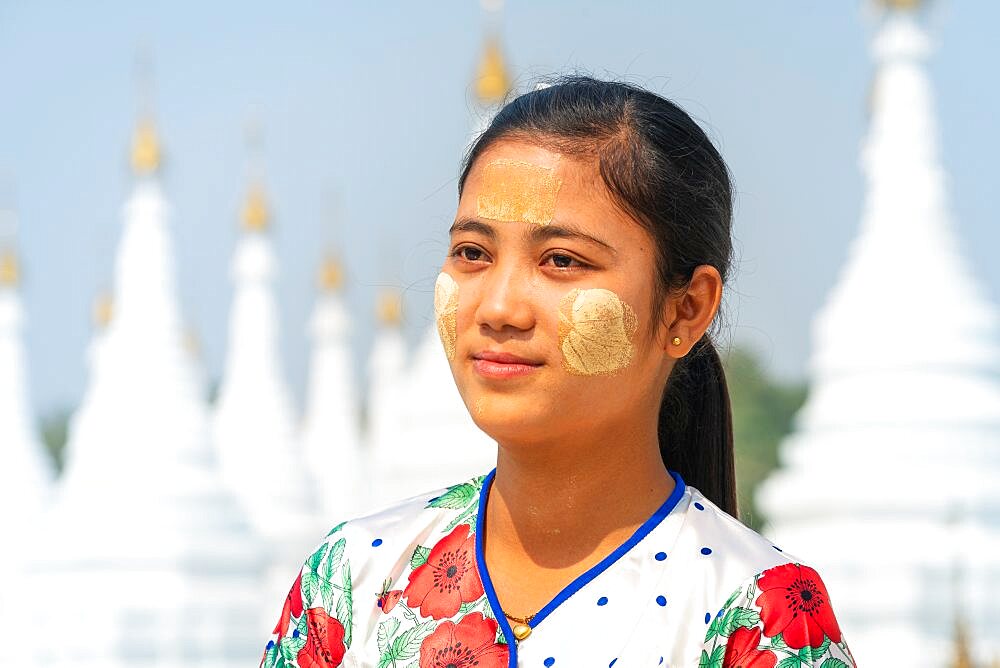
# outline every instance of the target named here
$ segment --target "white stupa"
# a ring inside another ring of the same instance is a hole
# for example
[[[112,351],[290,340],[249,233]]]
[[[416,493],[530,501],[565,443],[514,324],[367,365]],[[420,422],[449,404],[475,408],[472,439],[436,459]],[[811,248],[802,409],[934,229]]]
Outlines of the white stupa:
[[[98,347],[92,349],[89,383],[83,401],[71,421],[66,466],[25,580],[18,629],[42,619],[58,619],[59,629],[38,642],[19,643],[20,661],[26,665],[83,668],[245,667],[258,658],[268,626],[260,590],[265,564],[261,547],[238,504],[221,484],[209,438],[208,415],[191,357],[185,349],[176,293],[168,207],[156,176],[160,151],[151,123],[142,123],[136,135],[131,159],[138,178],[124,209],[124,226],[115,266],[113,313]]]
[[[361,444],[359,403],[352,371],[349,342],[350,320],[341,295],[343,272],[338,262],[330,257],[323,262],[319,279],[320,290],[309,325],[312,353],[309,370],[306,409],[302,426],[302,438],[305,462],[316,486],[324,523],[330,525],[357,515],[366,508],[370,492],[369,476]]]
[[[401,330],[402,308],[400,294],[394,290],[385,290],[380,294],[377,309],[378,327],[369,360],[366,432],[369,452],[371,494],[366,505],[375,508],[426,490],[413,488],[412,480],[407,478],[405,470],[409,457],[400,462],[399,457],[404,448],[402,427],[403,403],[408,396],[405,390],[407,351]]]
[[[814,349],[810,367],[811,385],[807,402],[796,417],[794,433],[780,446],[781,470],[763,484],[756,499],[771,523],[765,532],[788,551],[815,564],[825,576],[839,619],[860,665],[945,666],[950,653],[954,618],[965,619],[973,657],[1000,656],[1000,638],[994,623],[1000,611],[1000,320],[959,252],[946,198],[945,177],[939,159],[931,90],[924,66],[931,47],[912,0],[883,3],[886,8],[872,46],[876,66],[869,130],[860,161],[868,184],[860,229],[840,278],[813,324]]]
[[[52,462],[42,449],[29,399],[27,380],[27,362],[22,339],[23,311],[18,288],[19,275],[17,257],[12,248],[0,248],[0,458],[3,474],[0,490],[0,532],[5,538],[5,548],[0,551],[0,620],[15,599],[10,588],[22,564],[22,549],[34,539],[33,530],[47,504],[53,476]]]
[[[232,265],[234,296],[230,313],[227,355],[214,415],[213,434],[225,482],[241,501],[258,531],[270,542],[274,557],[271,592],[279,601],[322,531],[316,516],[315,496],[310,478],[306,473],[296,430],[296,417],[290,392],[284,377],[279,348],[279,317],[273,291],[277,265],[268,232],[269,214],[262,187],[256,186],[250,189],[243,213],[243,226]]]

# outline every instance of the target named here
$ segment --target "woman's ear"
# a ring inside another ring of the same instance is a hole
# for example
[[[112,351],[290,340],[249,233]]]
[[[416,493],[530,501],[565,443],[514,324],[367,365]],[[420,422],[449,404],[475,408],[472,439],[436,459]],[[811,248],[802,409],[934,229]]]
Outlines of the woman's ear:
[[[669,298],[665,307],[669,309],[667,334],[665,344],[665,350],[671,357],[680,358],[685,356],[702,336],[711,324],[721,303],[722,289],[722,279],[717,269],[710,265],[699,265],[694,271],[685,291],[677,296]]]

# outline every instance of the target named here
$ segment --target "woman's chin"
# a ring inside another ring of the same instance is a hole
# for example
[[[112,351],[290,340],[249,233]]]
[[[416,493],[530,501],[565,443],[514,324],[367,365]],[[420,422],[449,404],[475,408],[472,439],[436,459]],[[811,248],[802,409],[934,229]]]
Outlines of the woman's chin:
[[[499,396],[479,396],[466,403],[470,415],[478,428],[499,443],[526,442],[551,437],[554,416],[536,402],[525,397]]]

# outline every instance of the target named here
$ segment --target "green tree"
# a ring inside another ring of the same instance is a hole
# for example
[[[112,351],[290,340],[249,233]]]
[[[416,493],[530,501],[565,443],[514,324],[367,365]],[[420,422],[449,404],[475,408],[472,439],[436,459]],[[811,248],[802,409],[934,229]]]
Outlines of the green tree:
[[[754,504],[754,493],[758,485],[778,466],[778,447],[782,439],[791,431],[793,418],[804,402],[807,394],[805,382],[783,383],[770,376],[756,353],[744,347],[734,346],[723,360],[732,404],[737,483],[741,520],[756,531],[762,527],[766,519]]]

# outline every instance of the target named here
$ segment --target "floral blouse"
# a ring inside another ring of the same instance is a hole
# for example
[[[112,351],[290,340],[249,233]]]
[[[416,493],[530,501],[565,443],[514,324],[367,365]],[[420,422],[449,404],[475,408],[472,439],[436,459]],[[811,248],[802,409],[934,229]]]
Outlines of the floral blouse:
[[[818,573],[724,512],[674,472],[675,489],[653,515],[621,546],[569,584],[530,620],[531,633],[518,641],[500,606],[483,558],[482,523],[494,472],[400,503],[372,515],[338,524],[305,562],[284,603],[283,610],[264,651],[261,667],[338,668],[552,668],[612,667],[759,668],[856,668],[832,608],[830,597]]]

